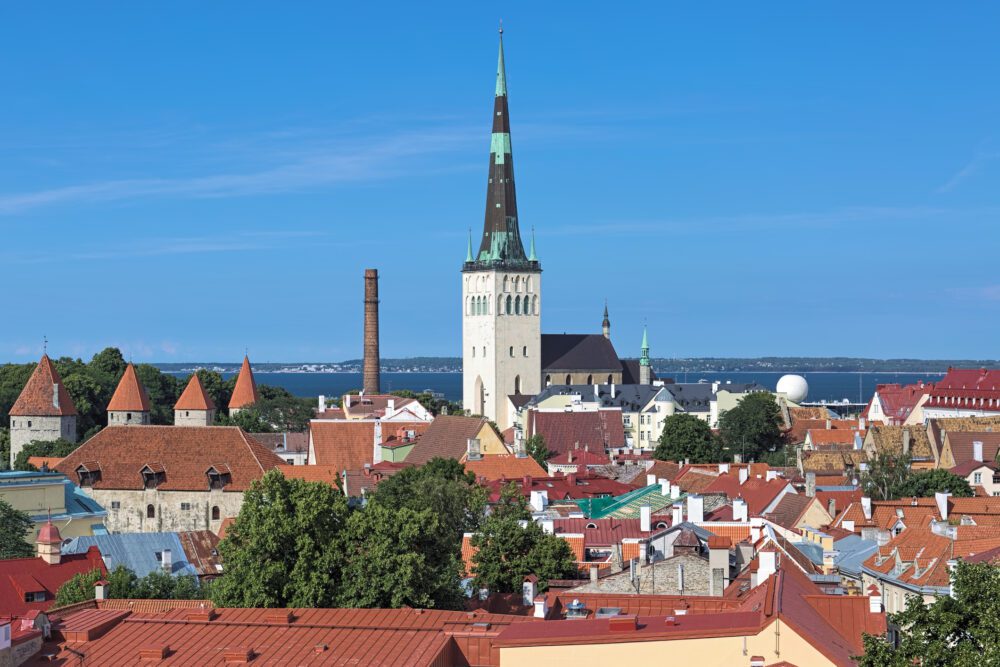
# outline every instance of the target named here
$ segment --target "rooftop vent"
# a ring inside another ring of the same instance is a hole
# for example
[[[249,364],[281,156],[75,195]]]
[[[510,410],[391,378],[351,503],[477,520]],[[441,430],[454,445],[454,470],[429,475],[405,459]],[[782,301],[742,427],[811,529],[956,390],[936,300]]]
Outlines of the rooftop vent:
[[[622,615],[622,609],[619,607],[600,607],[595,613],[595,618],[608,618],[620,616]]]
[[[247,664],[253,659],[254,653],[252,649],[235,649],[226,651],[223,656],[225,664]]]

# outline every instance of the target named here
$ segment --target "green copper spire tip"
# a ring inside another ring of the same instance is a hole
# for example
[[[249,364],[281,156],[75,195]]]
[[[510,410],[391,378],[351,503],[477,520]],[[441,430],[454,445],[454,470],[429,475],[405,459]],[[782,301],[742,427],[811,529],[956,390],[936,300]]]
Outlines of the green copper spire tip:
[[[530,249],[528,260],[533,262],[537,261],[535,249],[535,238],[534,227],[532,227],[532,231]]]
[[[647,334],[647,328],[644,326],[642,342],[641,346],[641,350],[648,351],[649,348]]]
[[[466,262],[474,262],[472,251],[472,244],[471,227],[468,231],[468,238],[467,255]]]
[[[495,96],[499,97],[508,95],[507,94],[504,60],[502,37],[503,30],[501,24],[500,33],[500,37],[497,76]]]
[[[646,326],[644,326],[641,348],[640,366],[650,366],[649,349]]]

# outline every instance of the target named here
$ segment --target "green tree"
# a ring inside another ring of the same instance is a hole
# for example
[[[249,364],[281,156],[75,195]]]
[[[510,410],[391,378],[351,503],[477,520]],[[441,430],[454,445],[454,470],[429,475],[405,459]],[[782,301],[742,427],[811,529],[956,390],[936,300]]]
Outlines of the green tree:
[[[152,570],[152,571],[137,580],[133,592],[134,597],[140,599],[174,599],[174,592],[177,582],[177,578],[166,572],[161,569]]]
[[[230,415],[224,412],[220,412],[217,417],[216,424],[223,426],[237,426],[247,433],[272,433],[274,429],[270,422],[263,419],[257,407],[252,407],[244,408],[234,415]]]
[[[10,433],[8,428],[0,428],[0,471],[8,470],[10,467]]]
[[[721,449],[718,442],[707,422],[687,413],[675,413],[664,420],[663,430],[654,454],[655,459],[681,462],[687,460],[693,463],[711,463],[721,461]]]
[[[473,583],[476,588],[485,588],[494,593],[511,593],[520,591],[525,577],[532,574],[538,577],[539,590],[546,590],[549,580],[567,578],[575,574],[576,570],[572,550],[564,539],[545,533],[537,523],[531,520],[523,497],[512,484],[501,491],[501,498],[472,539],[472,546],[478,550],[473,557]]]
[[[99,373],[103,373],[117,383],[124,373],[127,363],[119,349],[114,347],[108,347],[93,356],[90,363],[88,364],[91,369]]]
[[[51,441],[32,441],[25,445],[14,460],[14,469],[22,471],[35,470],[34,466],[28,463],[28,459],[33,456],[44,457],[66,457],[79,447],[81,443],[72,443],[62,438]]]
[[[122,564],[118,564],[114,569],[109,572],[107,577],[108,585],[107,593],[109,598],[120,599],[137,598],[136,591],[138,579],[133,571]]]
[[[34,523],[28,514],[15,508],[4,499],[0,497],[0,560],[30,557],[34,555],[34,548],[25,539],[34,531]]]
[[[9,411],[20,394],[34,369],[36,364],[5,364],[0,367],[0,426],[9,428]]]
[[[767,453],[777,451],[783,444],[781,428],[782,421],[780,409],[773,395],[767,391],[747,394],[733,409],[723,412],[719,419],[719,431],[724,445],[732,455],[740,454],[744,461],[759,460]]]
[[[415,511],[409,508],[392,509],[374,502],[362,510],[354,512],[349,518],[344,542],[346,563],[337,597],[338,604],[347,607],[401,607],[462,609],[464,597],[461,587],[462,563],[457,553],[441,553],[439,533],[441,529],[437,517],[429,510]]]
[[[954,497],[972,497],[974,493],[967,480],[944,469],[937,469],[913,473],[896,489],[894,494],[896,498],[913,497],[929,497],[938,492],[949,491]]]
[[[965,563],[960,560],[952,576],[954,596],[940,596],[931,605],[925,605],[919,595],[910,597],[905,610],[890,616],[889,621],[899,628],[899,646],[895,647],[886,642],[884,637],[864,635],[864,655],[857,657],[859,667],[911,667],[916,664],[925,667],[979,667],[987,665],[1000,665],[1000,634],[996,631],[1000,620],[1000,568],[988,563]]]
[[[106,423],[106,408],[110,400],[113,390],[103,385],[97,377],[84,366],[80,371],[63,377],[63,384],[70,395],[77,410],[77,432],[79,436],[93,433]]]
[[[245,607],[321,607],[334,605],[343,562],[342,534],[347,520],[348,508],[344,496],[327,484],[285,478],[276,468],[252,484],[245,494],[241,510],[218,548],[226,565],[224,573],[212,586],[212,600],[220,606]]]
[[[136,374],[146,391],[150,402],[150,420],[153,425],[172,425],[174,417],[173,408],[183,387],[180,387],[176,377],[161,371],[155,366],[148,364],[137,364],[136,369]]]
[[[525,441],[526,452],[540,464],[544,468],[548,459],[556,453],[548,449],[543,435],[539,434],[535,434]]]
[[[466,471],[461,463],[453,459],[435,458],[423,466],[405,468],[380,482],[369,502],[397,509],[407,508],[415,511],[430,510],[439,520],[439,552],[459,554],[461,547],[462,533],[475,531],[480,524],[487,504],[487,492],[475,483],[475,475]]]
[[[59,607],[95,599],[95,585],[102,577],[102,572],[98,569],[94,569],[87,572],[78,573],[60,586],[56,593],[55,601],[53,606]]]
[[[897,454],[881,450],[867,460],[867,468],[861,475],[860,483],[866,495],[876,500],[891,500],[899,498],[899,490],[911,475],[910,466],[911,460],[909,455],[901,453]]]

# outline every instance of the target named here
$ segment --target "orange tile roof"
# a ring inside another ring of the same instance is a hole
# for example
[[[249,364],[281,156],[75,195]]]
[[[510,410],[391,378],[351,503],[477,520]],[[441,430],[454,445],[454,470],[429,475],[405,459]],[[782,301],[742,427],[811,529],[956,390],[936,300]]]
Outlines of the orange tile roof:
[[[17,399],[9,411],[9,416],[70,416],[78,414],[74,404],[54,364],[47,355],[43,355],[41,359],[35,368]]]
[[[240,371],[238,375],[228,407],[231,409],[237,409],[246,407],[255,404],[259,399],[259,394],[248,357],[245,355]]]
[[[60,457],[33,456],[28,458],[28,463],[38,469],[41,469],[43,465],[44,465],[51,469],[56,467],[63,459]]]
[[[934,533],[928,526],[908,528],[881,547],[864,563],[864,567],[884,575],[890,579],[913,586],[945,587],[949,585],[950,576],[947,564],[948,560],[971,556],[1000,547],[1000,530],[994,527],[958,526],[955,532],[955,539]]]
[[[216,407],[213,400],[207,395],[197,373],[193,373],[188,383],[174,407],[175,410],[194,410],[199,411],[214,410]]]
[[[486,418],[451,415],[446,415],[435,418],[426,429],[406,459],[410,463],[421,465],[436,457],[449,458],[460,460],[466,454],[468,446],[468,440],[476,437],[487,422]]]
[[[337,487],[340,480],[340,475],[342,470],[333,465],[289,465],[281,468],[280,469],[284,476],[290,479],[299,479],[310,482],[324,482],[333,486]]]
[[[522,478],[526,475],[534,477],[545,477],[548,473],[530,456],[522,457],[506,454],[499,455],[483,455],[479,460],[464,460],[465,470],[473,473],[477,479],[493,480],[502,479],[515,479]]]
[[[863,439],[865,432],[863,431],[840,429],[814,429],[809,430],[807,435],[811,444],[816,445],[853,445],[855,435],[860,435]]]
[[[127,366],[107,407],[107,411],[122,411],[145,412],[150,411],[150,403],[147,393],[136,373],[135,368],[130,361]]]
[[[145,486],[140,471],[145,466],[163,468],[164,480],[157,488],[163,491],[174,490],[209,491],[208,469],[228,468],[231,480],[223,489],[228,492],[245,491],[252,482],[274,467],[286,465],[282,459],[235,427],[134,426],[126,428],[108,428],[101,431],[65,458],[55,469],[76,480],[76,471],[84,463],[89,471],[94,465],[101,475],[93,486],[98,489],[118,489],[141,490]]]
[[[372,420],[344,420],[340,421],[320,420],[312,420],[310,424],[311,454],[310,464],[328,465],[342,471],[359,469],[374,462],[375,434],[376,421]],[[385,422],[381,424],[383,439],[387,434],[387,430],[403,428],[416,430],[424,427],[425,422]]]

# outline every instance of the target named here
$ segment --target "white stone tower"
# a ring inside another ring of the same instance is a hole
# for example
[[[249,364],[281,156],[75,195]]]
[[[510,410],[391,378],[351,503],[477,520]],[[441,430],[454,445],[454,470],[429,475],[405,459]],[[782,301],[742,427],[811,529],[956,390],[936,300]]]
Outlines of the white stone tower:
[[[510,426],[506,407],[508,394],[536,394],[541,388],[541,344],[540,323],[541,301],[541,268],[535,254],[533,237],[530,252],[526,257],[518,226],[503,50],[501,29],[490,156],[487,197],[484,228],[478,252],[474,255],[471,236],[462,273],[463,345],[463,407],[471,414],[480,414],[494,421],[502,430]]]
[[[54,365],[48,355],[44,353],[21,393],[9,411],[10,421],[10,462],[11,466],[23,447],[33,441],[51,441],[61,438],[74,443],[77,439],[77,410]]]

